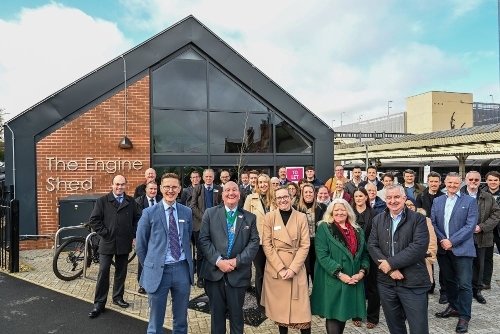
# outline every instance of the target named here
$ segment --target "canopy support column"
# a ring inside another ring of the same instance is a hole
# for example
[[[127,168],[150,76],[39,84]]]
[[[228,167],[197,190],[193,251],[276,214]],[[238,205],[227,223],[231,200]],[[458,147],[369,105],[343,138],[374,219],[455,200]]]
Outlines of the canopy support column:
[[[467,159],[469,155],[468,154],[460,153],[456,155],[455,156],[459,163],[459,173],[462,179],[465,179],[466,174],[465,167],[465,162]]]

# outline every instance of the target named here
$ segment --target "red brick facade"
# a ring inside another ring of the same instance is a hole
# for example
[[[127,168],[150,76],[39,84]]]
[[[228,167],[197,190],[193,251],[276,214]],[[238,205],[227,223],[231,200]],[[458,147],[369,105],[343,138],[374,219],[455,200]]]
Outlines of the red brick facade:
[[[44,138],[36,144],[38,219],[38,235],[54,235],[58,228],[58,220],[57,207],[59,198],[75,194],[98,193],[108,193],[111,189],[111,180],[114,174],[122,174],[127,177],[127,194],[133,195],[135,187],[143,181],[145,170],[150,167],[150,116],[149,93],[149,75],[127,87],[127,135],[133,143],[133,148],[125,150],[117,147],[124,134],[124,90],[120,92]],[[21,249],[48,248],[53,247],[53,241],[48,239],[21,242]],[[142,168],[136,163],[135,168],[130,168],[129,162],[142,161]],[[81,183],[92,178],[92,189],[86,190],[91,187],[89,182]],[[61,182],[57,190],[57,176]],[[115,163],[119,165],[114,172]]]

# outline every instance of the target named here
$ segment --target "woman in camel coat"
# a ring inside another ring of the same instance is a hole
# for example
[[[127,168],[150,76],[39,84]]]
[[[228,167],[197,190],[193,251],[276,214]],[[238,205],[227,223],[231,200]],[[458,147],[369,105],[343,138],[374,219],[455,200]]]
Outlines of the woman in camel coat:
[[[261,305],[262,286],[264,274],[264,270],[266,259],[262,246],[263,234],[263,228],[265,215],[276,208],[274,202],[274,193],[272,190],[270,177],[266,174],[259,174],[257,181],[257,186],[252,194],[248,195],[244,204],[244,209],[256,215],[256,223],[261,245],[253,261],[255,269],[255,281],[257,305]]]
[[[291,197],[286,186],[275,190],[275,199],[279,210],[275,210],[266,214],[264,225],[262,245],[267,259],[264,276],[263,290],[261,302],[265,308],[266,316],[275,322],[279,327],[279,334],[288,333],[288,328],[300,329],[301,333],[311,333],[311,314],[309,298],[309,291],[305,266],[305,262],[309,249],[310,243],[309,230],[305,214],[298,212],[291,207]]]

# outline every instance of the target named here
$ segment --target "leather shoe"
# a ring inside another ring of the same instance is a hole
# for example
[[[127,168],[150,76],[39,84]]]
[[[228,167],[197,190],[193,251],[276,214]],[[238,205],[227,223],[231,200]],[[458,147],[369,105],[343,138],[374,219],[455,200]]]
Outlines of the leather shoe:
[[[439,300],[439,304],[447,304],[448,302],[447,295],[445,294],[441,294]]]
[[[435,313],[435,316],[439,318],[460,317],[459,316],[459,312],[456,310],[455,310],[449,306],[444,310],[445,311]]]
[[[142,294],[146,294],[146,291],[145,290],[141,285],[139,289],[138,288],[138,293]]]
[[[483,284],[483,288],[484,290],[488,290],[491,289],[491,285],[489,284]]]
[[[456,332],[459,333],[467,333],[468,331],[468,321],[461,318],[460,318],[457,324],[456,328]]]
[[[473,296],[478,302],[482,304],[486,304],[487,302],[485,298],[484,297],[481,292],[477,291],[479,292],[474,293]]]
[[[104,312],[104,308],[96,306],[92,309],[92,311],[87,315],[91,318],[95,318],[99,316],[100,314]]]
[[[199,278],[198,277],[197,282],[196,284],[198,288],[204,288],[204,283],[203,279]]]
[[[122,308],[126,308],[129,307],[129,303],[124,301],[122,298],[121,300],[117,300],[112,302],[113,304],[118,306]]]

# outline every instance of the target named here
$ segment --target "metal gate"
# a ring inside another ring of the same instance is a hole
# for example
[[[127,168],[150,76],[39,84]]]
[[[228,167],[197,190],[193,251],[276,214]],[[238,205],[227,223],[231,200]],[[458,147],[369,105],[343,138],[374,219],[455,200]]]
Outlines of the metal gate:
[[[5,186],[5,180],[1,180],[0,183],[0,269],[9,271],[10,272],[19,272],[19,201],[13,198],[14,190],[14,186]]]

